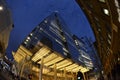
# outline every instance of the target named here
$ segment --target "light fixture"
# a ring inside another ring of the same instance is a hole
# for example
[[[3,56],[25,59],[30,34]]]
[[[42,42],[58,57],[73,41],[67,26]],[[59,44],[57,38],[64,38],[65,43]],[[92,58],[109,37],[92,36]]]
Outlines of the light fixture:
[[[0,11],[4,10],[3,9],[3,6],[0,6]]]
[[[49,21],[45,20],[43,21],[46,23]]]
[[[26,39],[26,43],[27,42],[30,40]]]
[[[27,37],[28,40],[30,40],[30,37]]]
[[[77,40],[74,40],[76,45],[79,45]]]
[[[104,13],[104,14],[109,15],[109,13],[108,9],[103,9]]]
[[[24,44],[27,44],[27,42],[24,42]]]
[[[63,46],[63,50],[68,53],[70,52],[64,47]]]
[[[33,36],[33,33],[30,33],[31,36]]]

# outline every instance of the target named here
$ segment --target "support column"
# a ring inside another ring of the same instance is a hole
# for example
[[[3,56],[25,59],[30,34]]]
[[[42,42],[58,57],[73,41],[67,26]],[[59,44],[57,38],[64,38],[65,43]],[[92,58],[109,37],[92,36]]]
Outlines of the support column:
[[[54,80],[57,80],[57,75],[56,64],[54,64]]]
[[[83,75],[84,80],[86,80],[85,73],[82,73]]]
[[[44,58],[41,58],[41,62],[40,69],[39,80],[42,80],[42,76],[43,68],[44,62],[43,64]]]
[[[22,75],[25,65],[25,63],[23,63],[20,73],[20,77],[22,77]]]
[[[64,80],[67,80],[66,69],[65,67],[64,70]]]
[[[72,80],[74,80],[74,75],[72,71],[71,70]]]
[[[86,72],[86,80],[88,80],[88,76]]]

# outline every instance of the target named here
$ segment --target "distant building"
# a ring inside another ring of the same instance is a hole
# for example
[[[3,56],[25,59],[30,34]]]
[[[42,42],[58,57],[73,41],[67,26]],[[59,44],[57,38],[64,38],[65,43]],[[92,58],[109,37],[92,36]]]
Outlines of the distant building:
[[[6,49],[8,45],[9,37],[13,24],[10,11],[7,6],[5,2],[5,0],[0,0],[0,56],[4,56],[2,55],[4,54]]]
[[[118,0],[76,0],[79,5],[84,12],[89,21],[92,28],[94,32],[96,39],[96,45],[98,53],[100,57],[100,61],[101,60],[104,72],[104,74],[109,74],[113,70],[115,65],[119,64],[120,60],[119,61],[120,55],[120,45],[119,47],[120,41],[120,1]]]

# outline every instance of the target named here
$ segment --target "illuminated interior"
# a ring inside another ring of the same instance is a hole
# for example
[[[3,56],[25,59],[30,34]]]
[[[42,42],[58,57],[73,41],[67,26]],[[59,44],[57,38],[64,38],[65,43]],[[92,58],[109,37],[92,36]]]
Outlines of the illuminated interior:
[[[67,72],[73,72],[75,73],[79,71],[79,70],[84,73],[85,72],[89,71],[90,70],[86,68],[81,66],[81,65],[78,64],[67,58],[65,58],[60,55],[56,52],[49,49],[48,47],[44,46],[41,48],[35,53],[34,54],[32,53],[24,47],[22,46],[20,46],[18,50],[15,52],[17,53],[13,52],[13,55],[16,62],[20,63],[20,61],[25,60],[26,56],[30,56],[31,58],[29,59],[33,62],[38,63],[36,64],[41,64],[41,59],[43,59],[43,74],[50,75],[54,75],[54,71],[55,65],[53,64],[56,64],[56,70],[59,71],[64,71],[66,69]],[[37,67],[33,65],[32,69],[33,71],[38,73],[40,69],[40,67]],[[57,75],[60,75],[60,73],[57,73]],[[51,70],[52,68],[52,72]]]

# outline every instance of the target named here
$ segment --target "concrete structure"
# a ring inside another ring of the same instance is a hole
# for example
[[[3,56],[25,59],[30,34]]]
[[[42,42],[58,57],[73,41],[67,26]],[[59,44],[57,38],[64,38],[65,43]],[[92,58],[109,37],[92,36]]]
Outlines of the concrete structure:
[[[10,11],[5,2],[5,0],[0,0],[0,56],[4,56],[2,55],[4,54],[6,49],[8,45],[9,37],[13,24]]]
[[[108,74],[111,73],[112,69],[114,69],[114,66],[117,64],[119,64],[120,60],[119,61],[120,55],[120,45],[119,47],[120,41],[120,1],[118,0],[76,0],[79,5],[86,15],[86,17],[87,17],[94,32],[96,39],[96,44],[97,50],[99,54],[99,56],[101,60],[103,67],[104,74]]]

